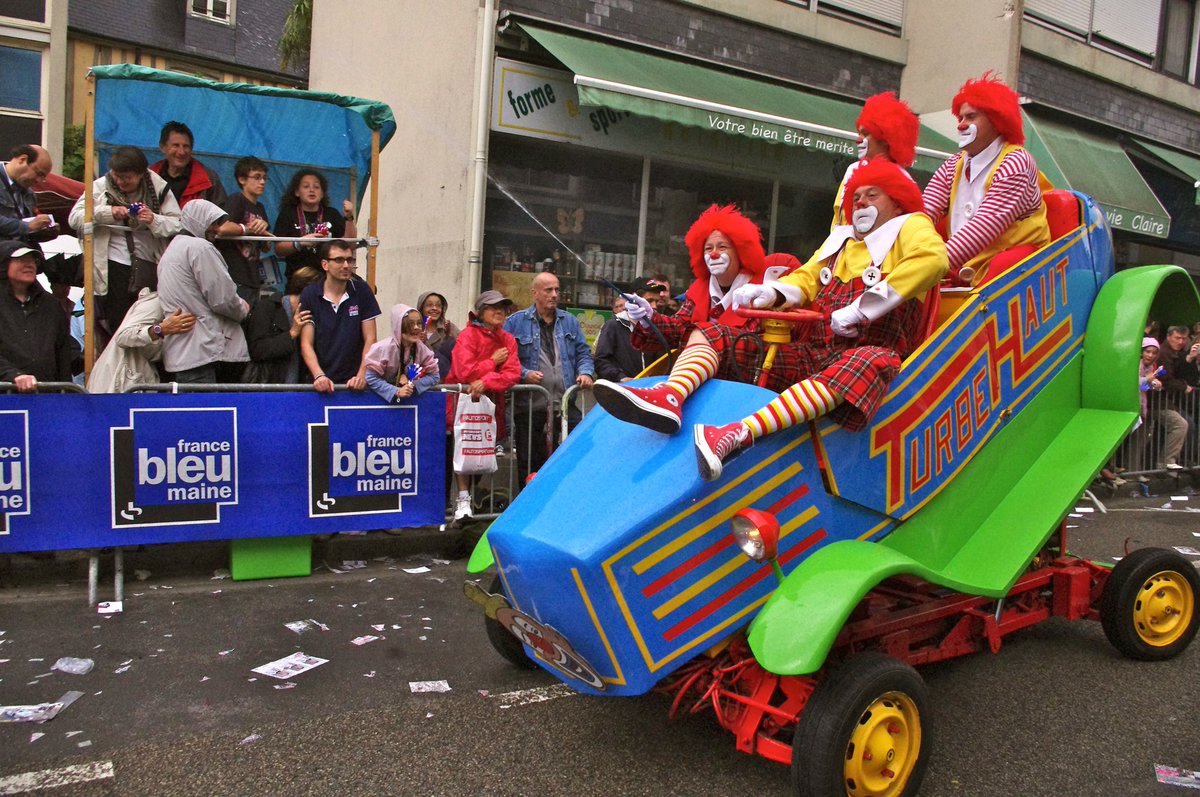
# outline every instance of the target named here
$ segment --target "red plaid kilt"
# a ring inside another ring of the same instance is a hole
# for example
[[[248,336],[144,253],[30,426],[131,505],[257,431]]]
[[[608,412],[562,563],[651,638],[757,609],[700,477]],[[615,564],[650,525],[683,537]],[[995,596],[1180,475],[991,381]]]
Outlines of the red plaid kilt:
[[[827,323],[798,330],[799,341],[779,347],[766,387],[779,392],[807,378],[814,379],[842,397],[844,401],[828,416],[850,431],[866,428],[903,360],[917,345],[922,312],[919,300],[910,300],[876,321],[862,327],[857,338],[834,337]],[[767,347],[759,340],[740,336],[743,331],[712,323],[700,323],[696,327],[719,354],[718,378],[753,382],[758,374],[757,367]],[[809,308],[827,314],[850,303],[865,290],[859,278],[847,284],[835,279],[827,286],[822,287]]]

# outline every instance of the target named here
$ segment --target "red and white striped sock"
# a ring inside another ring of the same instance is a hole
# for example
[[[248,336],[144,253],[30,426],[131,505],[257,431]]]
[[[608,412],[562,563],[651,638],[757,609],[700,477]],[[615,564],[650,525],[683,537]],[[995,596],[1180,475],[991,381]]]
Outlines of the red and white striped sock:
[[[719,354],[709,345],[692,345],[683,349],[673,367],[666,383],[680,393],[681,399],[685,399],[695,392],[702,383],[715,376],[719,363]]]
[[[825,415],[839,405],[842,401],[841,397],[822,384],[811,379],[806,379],[790,387],[757,412],[742,421],[750,431],[751,439],[756,440],[761,437]]]

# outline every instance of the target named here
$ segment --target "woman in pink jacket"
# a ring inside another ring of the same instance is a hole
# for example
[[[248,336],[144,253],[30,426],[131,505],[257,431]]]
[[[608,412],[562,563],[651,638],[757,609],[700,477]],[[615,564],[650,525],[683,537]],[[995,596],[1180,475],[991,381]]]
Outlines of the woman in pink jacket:
[[[469,314],[469,323],[459,334],[453,347],[451,371],[443,381],[448,384],[467,384],[472,398],[477,399],[486,392],[496,405],[497,440],[506,439],[504,393],[519,382],[521,370],[515,338],[502,328],[509,308],[514,303],[498,291],[490,290],[480,294],[475,303],[475,311]],[[458,491],[454,520],[459,521],[472,516],[470,492],[470,476],[456,472]],[[447,425],[453,427],[456,402],[447,402]]]

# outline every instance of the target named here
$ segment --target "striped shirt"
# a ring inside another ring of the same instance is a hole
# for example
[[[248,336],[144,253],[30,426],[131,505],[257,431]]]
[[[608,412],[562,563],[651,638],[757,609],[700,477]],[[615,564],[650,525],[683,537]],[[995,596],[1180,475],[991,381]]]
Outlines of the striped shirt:
[[[946,243],[951,270],[956,269],[969,261],[1002,235],[1015,222],[1036,212],[1041,204],[1041,192],[1038,179],[1038,170],[1033,158],[1025,149],[1017,149],[1007,155],[996,170],[989,189],[970,221],[962,224]],[[925,212],[937,223],[949,210],[951,191],[957,164],[965,155],[960,151],[942,164],[937,170],[923,192]]]

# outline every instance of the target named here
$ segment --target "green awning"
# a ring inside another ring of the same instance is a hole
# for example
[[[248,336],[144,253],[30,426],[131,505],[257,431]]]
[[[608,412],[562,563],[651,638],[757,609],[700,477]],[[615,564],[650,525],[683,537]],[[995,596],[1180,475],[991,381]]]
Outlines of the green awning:
[[[860,105],[635,50],[543,28],[523,21],[520,27],[574,73],[580,104],[605,107],[638,115],[849,157],[855,156],[856,121],[861,109]],[[953,142],[923,126],[921,133],[916,168],[933,172],[956,148]]]
[[[1145,151],[1174,169],[1183,177],[1193,183],[1193,187],[1197,190],[1195,197],[1195,203],[1200,206],[1200,158],[1137,139],[1134,139],[1132,143],[1138,148]]]
[[[1040,169],[1056,187],[1073,189],[1092,196],[1105,212],[1111,228],[1156,238],[1168,238],[1171,220],[1169,215],[1119,144],[1114,140],[1076,129],[1025,109],[1026,149],[1032,153]]]

